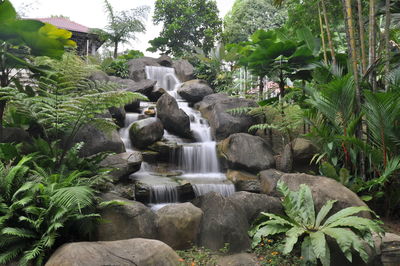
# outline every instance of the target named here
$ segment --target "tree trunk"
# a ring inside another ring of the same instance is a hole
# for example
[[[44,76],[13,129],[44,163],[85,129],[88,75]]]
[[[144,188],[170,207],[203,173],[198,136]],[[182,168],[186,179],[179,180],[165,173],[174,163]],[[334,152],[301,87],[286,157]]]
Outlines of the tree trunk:
[[[117,58],[118,54],[118,42],[114,42],[114,56],[113,54],[114,59]]]
[[[361,60],[362,72],[363,74],[366,72],[367,68],[367,61],[365,47],[365,36],[364,21],[362,11],[362,4],[361,0],[357,0],[358,10],[359,30],[360,45],[361,51]]]
[[[359,78],[357,56],[357,50],[355,38],[355,34],[353,20],[353,15],[351,3],[351,0],[343,0],[344,7],[344,11],[345,19],[347,27],[346,27],[348,39],[348,49],[351,56],[351,60],[354,80],[355,90],[355,111],[356,115],[360,114],[361,108],[361,90],[359,82]],[[365,160],[363,152],[360,152],[360,156],[359,160],[360,164],[360,174],[361,178],[365,179]],[[361,140],[363,136],[362,131],[362,122],[357,126],[356,137]]]
[[[323,13],[327,34],[329,47],[331,51],[332,62],[336,65],[335,51],[334,48],[331,36],[330,28],[328,18],[326,9],[325,0],[321,0],[322,7]]]
[[[264,80],[264,76],[260,76],[259,79],[259,99],[262,100],[263,100],[264,85],[263,78]]]
[[[370,0],[369,5],[370,5],[369,14],[369,67],[370,67],[375,63],[376,59],[376,20],[375,16],[376,10],[376,1],[374,0]],[[373,69],[370,73],[369,77],[369,81],[372,87],[372,91],[375,92],[376,90],[377,85],[376,78],[376,73]]]
[[[318,3],[318,13],[320,26],[321,36],[323,51],[325,65],[326,64],[328,63],[327,52],[326,48],[325,35],[324,31],[322,18],[321,14],[320,3]]]
[[[391,21],[390,4],[390,0],[386,0],[385,9],[385,34],[384,32],[385,40],[385,78],[387,78],[389,74],[390,70],[390,25]],[[387,79],[383,79],[385,80],[385,90],[388,91],[389,87],[389,83]]]

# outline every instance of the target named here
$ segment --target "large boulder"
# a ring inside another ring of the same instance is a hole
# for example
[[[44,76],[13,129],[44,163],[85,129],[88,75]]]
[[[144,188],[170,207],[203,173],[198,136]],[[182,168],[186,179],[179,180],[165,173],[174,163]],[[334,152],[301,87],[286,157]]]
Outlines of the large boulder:
[[[277,214],[282,215],[284,214],[283,209],[281,202],[278,198],[266,195],[242,191],[240,192],[236,192],[228,197],[233,201],[245,211],[247,219],[250,224],[259,216],[261,212],[265,212]]]
[[[128,66],[129,78],[133,80],[138,82],[143,80],[147,78],[146,73],[146,66],[160,66],[156,59],[148,57],[141,57],[143,58],[132,59],[128,61]]]
[[[173,63],[172,59],[168,56],[164,54],[162,55],[157,59],[157,63],[162,66],[167,67],[172,67]]]
[[[259,177],[261,185],[261,190],[260,192],[264,194],[268,194],[272,196],[277,196],[277,197],[281,196],[276,190],[276,185],[278,181],[284,173],[275,169],[270,169],[262,171],[259,173]]]
[[[259,193],[261,189],[260,186],[260,182],[259,177],[255,175],[244,171],[233,170],[229,169],[228,170],[226,174],[227,178],[235,184],[236,191],[246,191],[250,192]]]
[[[314,168],[315,164],[310,166],[310,162],[314,155],[318,152],[318,148],[309,140],[302,138],[295,138],[290,145],[290,143],[285,146],[281,154],[280,161],[277,168],[284,172],[289,172],[293,171],[304,172],[310,169]]]
[[[256,172],[267,169],[272,168],[275,164],[275,160],[272,154],[272,152],[268,144],[260,137],[251,135],[244,133],[237,133],[231,135],[227,138],[218,144],[218,148],[220,155],[226,159],[229,168],[234,169],[244,170],[252,172]]]
[[[147,207],[142,203],[125,199],[118,196],[112,193],[106,193],[101,196],[102,200],[106,201],[115,200],[123,201],[123,205],[106,207],[100,211],[101,217],[104,221],[99,224],[97,228],[97,240],[102,241],[109,241],[127,239],[139,237],[153,239],[157,237],[156,215]]]
[[[24,130],[21,128],[10,127],[8,128],[0,128],[0,142],[3,143],[10,143],[15,142],[17,143],[30,141],[30,137],[28,133]]]
[[[81,242],[65,244],[56,250],[45,265],[48,266],[73,266],[116,265],[149,266],[179,266],[179,256],[167,245],[160,241],[140,238],[126,240],[102,242]]]
[[[383,266],[398,266],[400,262],[400,236],[392,233],[386,233],[382,240],[382,243],[380,247],[381,257],[381,262]]]
[[[182,98],[191,103],[195,103],[201,101],[204,97],[208,95],[213,94],[213,92],[212,88],[208,85],[206,81],[202,80],[189,80],[191,81],[184,82],[180,88],[178,89],[178,93]]]
[[[338,200],[333,206],[331,212],[332,214],[337,212],[342,209],[353,206],[367,206],[356,194],[335,180],[334,179],[322,176],[316,176],[304,174],[284,174],[279,179],[287,184],[290,190],[298,190],[300,185],[303,184],[307,185],[310,187],[313,197],[317,213],[325,203],[329,200]],[[371,217],[369,213],[363,212],[360,215],[367,218]]]
[[[228,197],[224,197],[216,192],[210,192],[193,200],[192,203],[204,212],[203,218],[201,224],[199,240],[199,245],[214,250],[218,250],[224,247],[227,242],[229,244],[230,252],[239,252],[248,249],[250,246],[250,240],[247,231],[249,227],[247,219],[247,215],[241,206],[237,205],[235,201]]]
[[[197,103],[195,106],[209,122],[214,137],[218,140],[222,140],[232,134],[242,132],[248,132],[248,129],[253,125],[257,123],[257,119],[252,116],[244,114],[239,115],[235,115],[227,111],[240,107],[254,107],[258,106],[255,101],[246,99],[230,97],[226,94],[219,93],[215,94],[211,94],[204,97],[202,101]]]
[[[157,116],[162,122],[165,128],[172,133],[174,133],[182,137],[190,137],[190,119],[188,115],[181,109],[179,107],[176,100],[172,96],[166,93],[161,96],[157,102]]]
[[[139,170],[141,166],[142,160],[142,156],[140,152],[135,151],[133,152],[128,152],[117,154],[108,155],[99,165],[105,168],[113,168],[110,174],[114,181],[119,181],[126,178],[131,174]]]
[[[165,243],[175,249],[185,249],[190,248],[193,244],[197,243],[197,237],[199,232],[201,220],[204,212],[190,203],[182,203],[180,204],[174,204],[166,206],[157,211],[157,216],[158,238]]]
[[[108,82],[109,80],[109,76],[104,72],[100,70],[95,70],[97,71],[92,72],[89,77],[89,79],[93,81]]]
[[[121,128],[123,128],[125,123],[126,112],[124,108],[118,107],[112,107],[108,109],[112,117],[115,121],[116,124]]]
[[[125,152],[125,147],[116,129],[110,132],[104,132],[92,125],[87,124],[80,128],[77,133],[73,139],[72,143],[67,143],[67,145],[74,144],[74,143],[83,142],[84,144],[83,148],[80,151],[80,155],[85,157],[93,155],[102,152],[108,152],[121,153]]]
[[[184,82],[193,79],[194,75],[194,67],[186,60],[178,60],[173,62],[173,65],[172,65],[178,78],[181,82]]]
[[[146,96],[150,96],[157,82],[157,81],[152,80],[148,79],[140,80],[142,81],[136,82],[131,80],[125,79],[121,79],[119,83],[124,85],[123,88],[124,89],[129,91],[134,92],[140,93]]]
[[[164,129],[163,125],[160,120],[161,119],[155,118],[147,118],[133,123],[130,128],[129,132],[132,145],[138,148],[144,148],[152,144],[161,139],[164,133]]]

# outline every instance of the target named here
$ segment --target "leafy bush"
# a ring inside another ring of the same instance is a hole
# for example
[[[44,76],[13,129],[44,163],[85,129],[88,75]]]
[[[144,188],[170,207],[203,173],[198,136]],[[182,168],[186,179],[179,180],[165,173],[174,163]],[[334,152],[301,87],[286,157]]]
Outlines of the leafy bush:
[[[94,212],[96,190],[93,188],[103,180],[104,175],[93,175],[86,171],[77,170],[67,173],[50,173],[36,164],[36,154],[29,154],[20,159],[14,158],[8,160],[2,155],[0,167],[0,265],[15,259],[19,260],[20,265],[25,265],[33,261],[36,265],[42,265],[45,259],[61,238],[65,240],[82,239],[87,238],[93,228],[93,225],[100,216]],[[13,149],[12,144],[3,144],[1,148],[2,154]]]
[[[348,207],[328,217],[327,216],[336,200],[331,200],[326,203],[316,216],[314,208],[314,203],[310,188],[302,183],[298,191],[290,191],[285,183],[280,181],[277,185],[279,192],[283,194],[284,198],[282,203],[287,216],[281,216],[270,213],[261,213],[270,219],[260,223],[253,228],[250,232],[251,237],[253,237],[253,247],[262,241],[262,239],[270,235],[285,234],[285,243],[283,247],[283,254],[288,254],[292,251],[294,246],[302,239],[301,250],[301,255],[304,260],[316,266],[318,258],[323,265],[330,265],[330,252],[326,238],[328,236],[335,240],[341,250],[349,261],[352,262],[352,252],[355,250],[366,263],[368,260],[368,255],[363,242],[374,248],[374,242],[372,238],[372,233],[382,233],[383,231],[375,221],[353,215],[362,211],[373,212],[367,207]]]

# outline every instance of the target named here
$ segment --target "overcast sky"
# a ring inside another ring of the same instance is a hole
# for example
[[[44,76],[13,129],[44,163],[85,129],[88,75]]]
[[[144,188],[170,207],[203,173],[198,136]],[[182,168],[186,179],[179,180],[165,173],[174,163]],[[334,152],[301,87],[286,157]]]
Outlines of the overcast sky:
[[[24,9],[23,13],[30,18],[40,18],[49,17],[52,15],[63,15],[68,17],[73,21],[92,28],[102,28],[107,24],[107,19],[104,10],[104,4],[103,0],[11,0],[11,1],[17,10],[28,4],[28,8]],[[154,26],[151,19],[155,0],[109,0],[109,1],[115,10],[124,10],[133,8],[142,5],[146,5],[150,6],[152,10],[147,22],[147,32],[144,34],[137,34],[137,40],[132,42],[132,48],[143,51],[147,55],[152,55],[145,51],[149,45],[148,46],[148,41],[157,37],[161,29],[161,26]],[[220,16],[223,17],[232,7],[234,0],[217,0],[218,9],[220,10]]]

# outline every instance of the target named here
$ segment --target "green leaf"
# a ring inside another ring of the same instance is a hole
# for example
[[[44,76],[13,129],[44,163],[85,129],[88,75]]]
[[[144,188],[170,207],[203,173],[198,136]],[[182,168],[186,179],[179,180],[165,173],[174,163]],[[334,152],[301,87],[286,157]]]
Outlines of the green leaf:
[[[311,244],[313,248],[314,253],[316,257],[321,259],[322,258],[326,255],[326,241],[324,233],[320,231],[316,231],[318,232],[311,232],[310,234]]]
[[[304,228],[296,227],[294,227],[292,228],[286,232],[286,236],[285,241],[283,252],[284,254],[288,254],[293,250],[293,246],[298,242],[298,238],[306,232]]]
[[[303,241],[301,247],[301,255],[303,258],[305,262],[311,262],[312,264],[316,264],[317,262],[317,258],[314,252],[313,246],[312,245],[310,236],[306,236]]]
[[[332,208],[334,203],[338,201],[336,200],[330,200],[326,202],[320,210],[317,216],[315,224],[315,228],[319,228],[321,223],[325,218],[326,216]]]
[[[366,206],[360,206],[358,207],[349,207],[341,210],[328,218],[323,225],[323,227],[327,227],[328,226],[332,223],[337,221],[341,219],[363,211],[371,212],[371,210]]]
[[[0,4],[0,23],[5,23],[16,19],[16,12],[13,6],[9,0],[2,0]]]

